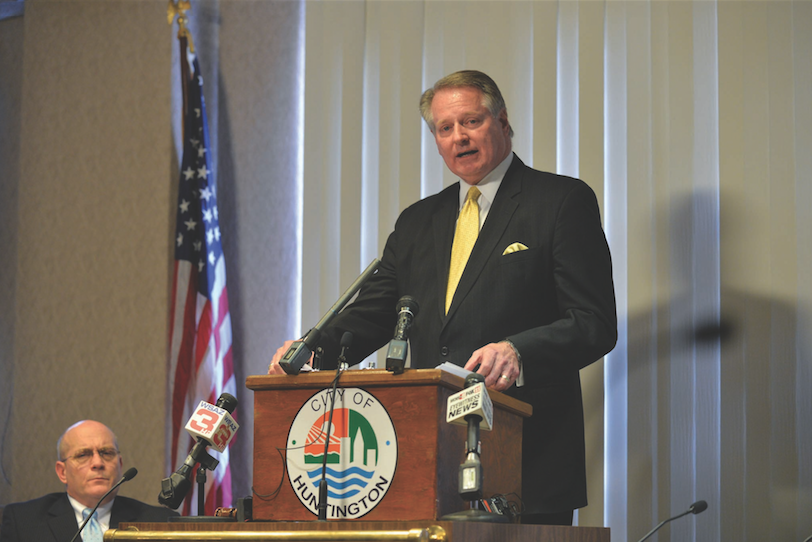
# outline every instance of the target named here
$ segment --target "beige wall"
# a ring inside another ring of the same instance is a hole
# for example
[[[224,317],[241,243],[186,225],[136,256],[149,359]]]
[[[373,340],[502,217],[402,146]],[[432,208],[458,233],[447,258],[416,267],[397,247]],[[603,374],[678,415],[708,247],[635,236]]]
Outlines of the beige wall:
[[[172,41],[161,2],[52,2],[28,1],[24,17],[13,22],[24,26],[18,201],[16,293],[11,479],[11,500],[27,499],[62,488],[53,472],[56,439],[64,428],[80,419],[95,418],[117,431],[126,466],[137,466],[140,475],[122,492],[154,503],[162,473],[166,314],[166,300],[169,282],[173,149],[171,144],[170,67]]]
[[[173,248],[180,117],[178,46],[174,28],[167,25],[165,0],[26,0],[24,16],[0,20],[0,227],[0,433],[2,437],[0,505],[62,489],[53,471],[56,440],[66,426],[86,417],[106,422],[118,435],[126,466],[137,466],[139,474],[121,493],[155,504],[164,475],[165,375]],[[250,494],[253,398],[244,387],[245,375],[265,372],[271,349],[294,332],[291,306],[297,293],[291,286],[296,250],[296,208],[298,154],[287,149],[298,142],[290,136],[298,120],[298,79],[284,75],[298,62],[297,2],[224,2],[193,2],[191,25],[204,75],[212,143],[216,146],[220,217],[227,262],[241,430],[231,448],[237,498]]]

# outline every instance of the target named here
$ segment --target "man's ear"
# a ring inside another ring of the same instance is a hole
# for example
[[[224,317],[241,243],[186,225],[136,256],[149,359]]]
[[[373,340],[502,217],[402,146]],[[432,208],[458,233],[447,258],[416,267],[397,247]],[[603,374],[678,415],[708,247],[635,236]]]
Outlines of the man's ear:
[[[66,464],[62,461],[57,461],[55,465],[55,470],[58,477],[63,484],[67,484],[66,471]]]
[[[505,133],[509,133],[510,129],[510,125],[508,119],[507,110],[503,107],[499,114],[499,121],[502,127],[502,129]]]

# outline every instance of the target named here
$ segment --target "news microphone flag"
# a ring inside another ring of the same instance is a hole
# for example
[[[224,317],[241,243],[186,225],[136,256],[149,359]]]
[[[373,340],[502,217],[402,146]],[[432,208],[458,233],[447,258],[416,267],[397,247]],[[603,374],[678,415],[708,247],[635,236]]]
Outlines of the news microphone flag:
[[[194,439],[202,438],[213,448],[222,453],[226,449],[236,433],[239,427],[228,411],[204,401],[200,401],[199,405],[185,426],[186,431]]]
[[[493,424],[493,405],[484,383],[480,382],[457,393],[449,397],[447,404],[447,415],[446,419],[447,423],[457,425],[467,425],[467,420],[464,418],[469,415],[476,415],[481,418],[480,427],[483,430],[488,431],[492,430]]]
[[[183,427],[201,400],[214,404],[222,392],[237,396],[232,361],[232,336],[226,282],[226,272],[219,221],[215,178],[212,170],[202,76],[197,58],[186,54],[186,38],[181,38],[181,75],[184,89],[183,152],[178,192],[176,230],[174,238],[175,260],[171,304],[167,390],[170,413],[167,425],[167,454],[164,471],[168,475],[185,460],[194,442]],[[233,507],[233,499],[228,447],[221,454],[217,468],[206,477],[205,515],[213,515],[217,507]],[[197,483],[183,504],[182,515],[197,514],[198,487]]]

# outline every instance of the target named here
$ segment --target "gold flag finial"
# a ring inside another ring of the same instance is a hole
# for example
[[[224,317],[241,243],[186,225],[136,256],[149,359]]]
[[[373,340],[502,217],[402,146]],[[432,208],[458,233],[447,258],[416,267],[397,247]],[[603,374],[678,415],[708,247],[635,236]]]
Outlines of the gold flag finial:
[[[191,9],[191,4],[190,0],[169,0],[168,3],[167,14],[168,24],[172,25],[175,18],[177,15],[179,29],[178,32],[178,38],[187,37],[189,52],[194,54],[194,46],[192,37],[190,32],[186,26],[187,22],[186,12]]]

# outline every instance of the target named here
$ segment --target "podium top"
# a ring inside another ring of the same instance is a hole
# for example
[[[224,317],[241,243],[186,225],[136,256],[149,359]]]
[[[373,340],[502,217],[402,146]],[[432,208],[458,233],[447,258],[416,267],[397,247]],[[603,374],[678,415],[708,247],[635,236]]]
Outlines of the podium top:
[[[440,386],[456,391],[464,388],[464,378],[439,369],[406,369],[402,374],[396,375],[384,369],[351,369],[343,372],[339,382],[342,387],[353,387],[366,388],[404,386]],[[246,377],[246,387],[254,391],[294,389],[322,389],[330,386],[335,376],[335,370],[304,372],[297,375],[254,375]],[[522,401],[496,391],[488,390],[494,407],[509,411],[522,417],[529,417],[532,413],[532,406]]]

